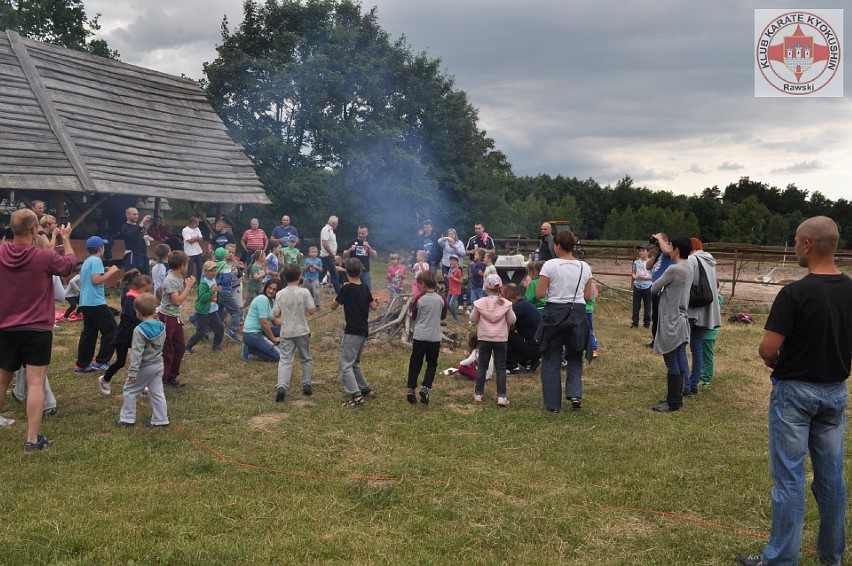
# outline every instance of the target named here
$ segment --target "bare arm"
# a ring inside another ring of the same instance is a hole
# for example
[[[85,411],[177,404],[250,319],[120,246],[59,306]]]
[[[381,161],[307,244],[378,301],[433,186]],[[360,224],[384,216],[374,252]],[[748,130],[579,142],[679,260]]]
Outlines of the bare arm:
[[[540,299],[546,297],[549,284],[549,278],[546,276],[540,274],[538,284],[536,287],[535,295],[536,299]]]
[[[772,331],[767,330],[759,346],[758,352],[767,367],[775,368],[784,339],[782,334]]]
[[[172,292],[170,295],[170,299],[173,305],[180,306],[186,299],[190,293],[195,282],[195,276],[190,276],[185,279],[185,287],[180,293],[176,292]]]

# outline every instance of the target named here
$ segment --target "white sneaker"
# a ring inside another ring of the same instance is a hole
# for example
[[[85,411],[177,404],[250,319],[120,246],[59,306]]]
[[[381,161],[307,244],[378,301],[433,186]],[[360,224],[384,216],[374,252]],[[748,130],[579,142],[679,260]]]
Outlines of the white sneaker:
[[[105,396],[111,396],[111,384],[105,381],[103,375],[98,378],[98,383],[99,389],[101,394]]]
[[[500,407],[507,407],[509,403],[507,398],[505,397],[498,397],[497,404]]]
[[[0,416],[0,428],[8,427],[14,425],[15,421],[16,420],[7,418]]]
[[[481,403],[483,400],[483,395],[481,394],[477,394],[475,393],[473,397],[474,402]]]

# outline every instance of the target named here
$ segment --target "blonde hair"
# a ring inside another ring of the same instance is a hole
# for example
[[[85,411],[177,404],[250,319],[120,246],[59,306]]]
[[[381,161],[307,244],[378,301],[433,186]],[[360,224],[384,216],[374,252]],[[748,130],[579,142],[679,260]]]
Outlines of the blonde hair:
[[[41,218],[40,220],[40,224],[42,227],[46,226],[50,224],[55,224],[57,223],[57,219],[52,215],[48,214],[44,214]]]

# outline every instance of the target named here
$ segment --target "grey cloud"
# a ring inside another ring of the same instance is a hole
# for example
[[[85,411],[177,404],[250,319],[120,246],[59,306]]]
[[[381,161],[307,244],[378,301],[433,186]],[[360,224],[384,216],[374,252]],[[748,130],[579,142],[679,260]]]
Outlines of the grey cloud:
[[[725,162],[718,166],[719,170],[735,171],[739,170],[744,169],[743,165],[736,163]]]
[[[804,161],[796,163],[787,167],[771,170],[771,173],[775,174],[784,173],[800,173],[823,169],[823,164],[818,160],[813,160],[809,161]]]

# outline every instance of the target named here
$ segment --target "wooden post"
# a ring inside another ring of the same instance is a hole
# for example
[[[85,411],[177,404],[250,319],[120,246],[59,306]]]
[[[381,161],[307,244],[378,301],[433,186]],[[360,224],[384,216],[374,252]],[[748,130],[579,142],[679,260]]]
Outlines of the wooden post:
[[[738,258],[739,252],[735,248],[734,253],[733,269],[732,282],[731,295],[730,299],[734,297],[735,293],[737,278],[737,272]]]
[[[154,202],[154,206],[153,215],[155,218],[161,216],[162,216],[161,211],[161,197],[155,197]]]

